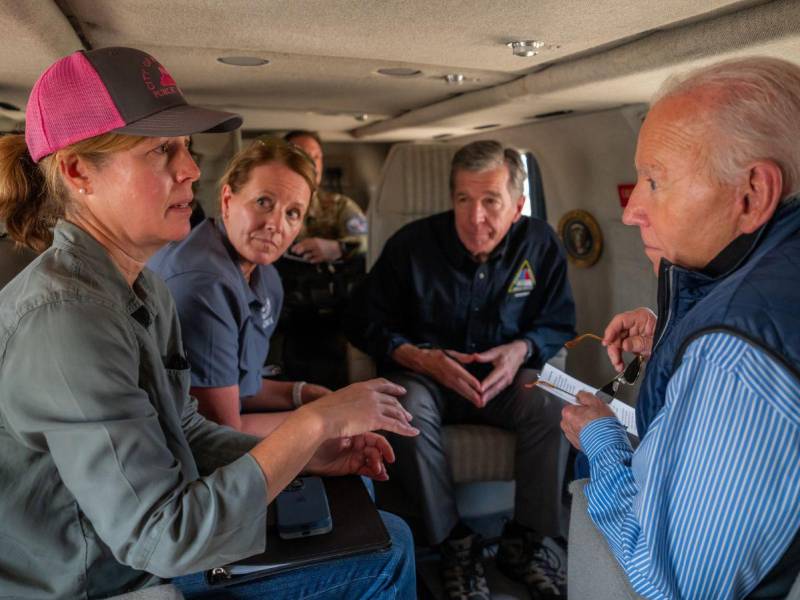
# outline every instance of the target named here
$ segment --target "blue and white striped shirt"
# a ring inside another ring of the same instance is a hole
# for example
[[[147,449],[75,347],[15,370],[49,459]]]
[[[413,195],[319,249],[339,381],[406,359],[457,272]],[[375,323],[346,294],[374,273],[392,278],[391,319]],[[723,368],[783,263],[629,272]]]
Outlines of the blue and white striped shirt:
[[[586,490],[591,518],[604,534],[615,557],[626,572],[633,588],[645,598],[742,598],[748,594],[785,553],[800,525],[800,383],[777,361],[741,339],[728,334],[716,333],[703,336],[690,345],[668,385],[665,405],[653,421],[643,441],[634,453],[621,425],[611,416],[593,421],[581,431],[580,442],[590,461],[591,481]]]

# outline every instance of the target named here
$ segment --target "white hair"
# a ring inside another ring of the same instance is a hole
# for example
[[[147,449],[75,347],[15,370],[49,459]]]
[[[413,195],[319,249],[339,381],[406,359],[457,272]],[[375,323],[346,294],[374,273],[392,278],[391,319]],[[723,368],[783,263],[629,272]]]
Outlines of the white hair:
[[[725,61],[669,78],[654,97],[653,104],[663,99],[710,90],[719,92],[715,107],[709,112],[717,135],[717,145],[710,154],[711,165],[718,179],[727,183],[733,183],[751,161],[770,160],[778,165],[783,175],[782,200],[787,200],[800,193],[800,67],[788,61],[765,57],[752,57]]]

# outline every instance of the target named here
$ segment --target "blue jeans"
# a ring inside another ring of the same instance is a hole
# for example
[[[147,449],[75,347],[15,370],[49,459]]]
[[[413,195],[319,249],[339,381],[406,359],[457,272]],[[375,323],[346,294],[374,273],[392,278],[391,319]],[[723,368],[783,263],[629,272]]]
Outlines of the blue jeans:
[[[247,600],[289,598],[294,599],[307,598],[345,598],[349,599],[366,598],[412,600],[416,598],[414,547],[410,530],[404,521],[397,516],[381,511],[381,515],[392,540],[392,548],[385,552],[378,552],[339,559],[241,584],[224,587],[209,587],[202,572],[177,578],[172,581],[187,599]]]

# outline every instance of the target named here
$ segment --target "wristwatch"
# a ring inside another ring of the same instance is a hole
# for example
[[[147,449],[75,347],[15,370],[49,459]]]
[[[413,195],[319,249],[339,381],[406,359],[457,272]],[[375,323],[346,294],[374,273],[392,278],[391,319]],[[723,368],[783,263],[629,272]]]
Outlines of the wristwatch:
[[[522,338],[522,341],[526,344],[527,350],[523,360],[523,364],[527,362],[531,357],[533,353],[533,342],[526,338]]]

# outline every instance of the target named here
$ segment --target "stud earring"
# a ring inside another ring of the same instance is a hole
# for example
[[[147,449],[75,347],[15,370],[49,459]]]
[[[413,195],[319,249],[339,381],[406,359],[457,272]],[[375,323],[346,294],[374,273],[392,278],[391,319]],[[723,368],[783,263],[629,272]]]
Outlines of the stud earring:
[[[79,190],[78,190],[80,194],[85,194],[86,192],[87,191],[83,188],[79,188]]]

